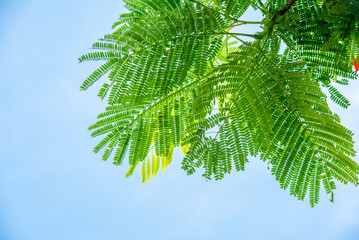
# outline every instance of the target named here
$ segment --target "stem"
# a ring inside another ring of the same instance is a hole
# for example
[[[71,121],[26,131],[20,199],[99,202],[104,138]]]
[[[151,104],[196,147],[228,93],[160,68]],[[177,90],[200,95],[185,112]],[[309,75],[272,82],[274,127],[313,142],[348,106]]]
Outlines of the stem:
[[[256,39],[257,39],[261,36],[258,34],[252,34],[238,33],[229,33],[229,32],[226,34],[235,35],[243,36],[250,37]]]
[[[235,22],[239,22],[241,23],[231,25],[225,28],[229,28],[242,25],[249,24],[264,24],[268,22],[258,21],[248,21],[238,20]]]
[[[245,41],[241,39],[236,36],[234,36],[232,37],[238,40],[243,43],[247,43]]]
[[[257,0],[257,1],[262,8],[267,10],[266,7],[261,0]]]
[[[259,21],[248,21],[240,20],[236,20],[236,22],[240,22],[244,24],[263,24],[267,22]]]
[[[264,14],[268,13],[268,11],[264,5],[260,0],[258,1],[260,5],[259,7],[258,3],[257,5],[255,1],[250,0],[250,2],[256,6],[259,10],[262,10],[260,11]]]
[[[226,12],[225,11],[216,1],[210,1],[213,2],[222,12]],[[202,5],[203,5],[203,4],[202,3]]]
[[[195,1],[197,3],[203,7],[210,9],[218,13],[223,16],[228,18],[236,22],[239,20],[229,15],[216,10],[211,7],[206,5],[201,2]],[[221,7],[220,9],[223,11],[223,10]]]
[[[221,9],[223,12],[218,11],[209,6],[206,5],[201,2],[195,1],[195,2],[204,7],[212,10],[218,13],[223,16],[228,18],[234,21],[235,23],[238,22],[245,24],[262,24],[266,22],[258,21],[246,21],[237,19],[225,13],[222,13],[225,11],[221,8]],[[252,0],[250,0],[251,2],[255,4]],[[262,10],[258,5],[257,7]],[[221,6],[218,6],[217,4],[215,5],[219,7]]]

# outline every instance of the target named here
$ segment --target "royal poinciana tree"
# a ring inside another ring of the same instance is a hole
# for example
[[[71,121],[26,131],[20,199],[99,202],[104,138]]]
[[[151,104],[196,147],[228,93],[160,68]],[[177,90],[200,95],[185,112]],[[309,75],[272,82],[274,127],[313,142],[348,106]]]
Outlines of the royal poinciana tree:
[[[84,91],[100,78],[109,73],[98,95],[102,99],[106,99],[108,103],[105,111],[98,116],[98,121],[89,128],[94,136],[105,136],[93,150],[97,153],[104,148],[103,159],[113,158],[115,165],[120,165],[126,156],[130,165],[127,177],[139,166],[144,182],[155,175],[160,168],[165,169],[172,161],[174,148],[180,147],[185,155],[181,166],[189,175],[199,171],[207,179],[222,179],[226,173],[244,170],[249,156],[254,156],[267,163],[272,174],[282,187],[302,201],[308,194],[312,207],[318,202],[321,185],[332,197],[336,182],[358,184],[359,165],[352,159],[355,155],[351,131],[341,125],[339,117],[329,109],[327,96],[343,108],[349,107],[349,102],[336,88],[337,84],[348,85],[350,81],[357,78],[358,66],[355,61],[359,51],[359,0],[201,0],[124,0],[128,13],[122,14],[117,22],[113,24],[113,33],[106,35],[91,47],[98,50],[82,56],[79,62],[101,60],[105,63],[91,74],[80,87]],[[261,12],[263,18],[256,21],[245,21],[240,18],[249,8]],[[240,25],[257,24],[263,30],[254,34],[241,32]]]

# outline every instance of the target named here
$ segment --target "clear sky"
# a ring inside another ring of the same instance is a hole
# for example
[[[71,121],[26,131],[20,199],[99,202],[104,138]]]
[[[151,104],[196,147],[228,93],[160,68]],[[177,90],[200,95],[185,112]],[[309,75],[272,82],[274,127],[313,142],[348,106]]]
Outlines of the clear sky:
[[[0,100],[1,104],[0,177],[0,240],[60,240],[175,239],[237,239],[254,240],[258,239],[295,240],[355,240],[359,239],[359,188],[338,184],[334,204],[329,202],[329,196],[322,193],[320,203],[314,209],[310,208],[308,201],[302,202],[289,195],[288,191],[282,190],[266,168],[266,164],[257,159],[252,159],[245,172],[234,172],[223,180],[206,182],[199,174],[188,176],[180,169],[181,153],[177,152],[174,161],[165,172],[161,172],[147,184],[142,184],[138,171],[128,180],[124,176],[128,166],[114,167],[111,162],[102,162],[99,155],[92,154],[92,147],[100,140],[91,138],[87,126],[94,122],[97,114],[106,107],[96,95],[100,83],[86,92],[79,92],[79,86],[83,80],[100,63],[87,63],[79,64],[77,60],[80,55],[87,52],[94,41],[110,31],[110,26],[124,10],[121,1],[109,0],[100,1],[90,0],[0,0]],[[351,86],[339,89],[351,100],[352,106],[347,111],[335,106],[332,108],[341,115],[343,123],[355,132],[356,150],[359,150],[359,82],[352,82]]]

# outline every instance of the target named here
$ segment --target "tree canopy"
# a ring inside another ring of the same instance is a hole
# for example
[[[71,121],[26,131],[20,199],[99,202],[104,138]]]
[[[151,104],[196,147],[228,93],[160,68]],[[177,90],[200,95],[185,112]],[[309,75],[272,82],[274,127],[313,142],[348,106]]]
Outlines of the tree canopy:
[[[79,61],[105,61],[82,83],[81,90],[86,90],[104,75],[107,80],[99,91],[98,96],[109,104],[103,113],[99,113],[97,122],[89,127],[93,137],[105,136],[94,149],[96,153],[104,149],[102,160],[112,157],[115,165],[120,165],[126,156],[130,165],[127,177],[140,165],[143,182],[147,181],[161,169],[165,169],[172,161],[174,148],[180,147],[185,155],[181,168],[190,175],[199,170],[206,179],[222,179],[228,172],[244,170],[249,156],[255,156],[266,162],[272,174],[282,187],[302,201],[308,194],[311,207],[318,203],[321,185],[332,198],[336,182],[358,184],[359,165],[353,160],[355,156],[353,133],[341,124],[339,117],[329,109],[327,96],[341,107],[346,108],[350,105],[349,100],[336,89],[336,85],[348,85],[350,81],[356,79],[358,67],[356,58],[359,53],[359,0],[353,0],[187,0],[123,0],[128,12],[120,15],[119,20],[112,25],[113,32],[106,35],[91,47],[96,50],[80,57]],[[249,8],[261,12],[262,18],[257,21],[247,21],[240,18]],[[262,30],[256,33],[241,33],[240,25],[257,24]]]

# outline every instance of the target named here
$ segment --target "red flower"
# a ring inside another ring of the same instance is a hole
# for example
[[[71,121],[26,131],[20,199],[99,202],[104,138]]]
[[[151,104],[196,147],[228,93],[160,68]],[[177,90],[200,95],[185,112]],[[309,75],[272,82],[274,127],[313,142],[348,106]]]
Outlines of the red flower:
[[[357,62],[357,58],[355,58],[354,63],[355,72],[357,73],[359,69],[359,66]]]

